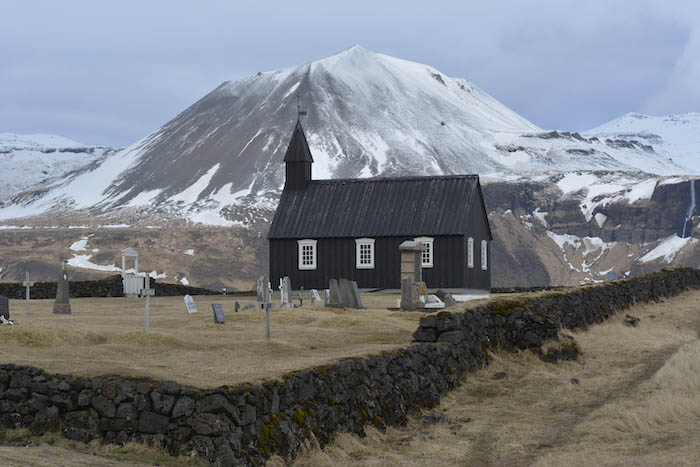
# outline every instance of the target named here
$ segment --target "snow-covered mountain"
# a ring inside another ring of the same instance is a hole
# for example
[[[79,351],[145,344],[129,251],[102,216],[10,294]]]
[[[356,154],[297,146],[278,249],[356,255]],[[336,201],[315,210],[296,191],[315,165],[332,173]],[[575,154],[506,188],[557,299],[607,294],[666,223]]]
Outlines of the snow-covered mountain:
[[[21,135],[10,133],[0,133],[0,203],[6,202],[26,190],[30,189],[37,189],[63,181],[68,174],[94,167],[107,156],[115,152],[112,148],[102,147],[90,147],[61,136],[41,134]]]
[[[680,115],[652,116],[636,113],[629,113],[586,132],[587,135],[596,136],[603,138],[623,139],[628,141],[635,140],[654,147],[656,152],[668,158],[672,158],[675,162],[687,168],[689,173],[700,174],[700,113],[693,112]]]
[[[314,178],[476,173],[498,179],[526,173],[586,170],[644,171],[657,174],[683,173],[682,169],[644,143],[582,136],[576,133],[541,130],[466,80],[449,77],[430,66],[398,59],[356,46],[332,56],[279,71],[261,73],[235,82],[224,83],[144,139],[78,174],[73,174],[41,191],[0,209],[0,219],[40,213],[57,205],[67,208],[112,211],[117,208],[147,206],[184,216],[193,221],[214,224],[249,223],[252,210],[273,208],[283,183],[283,156],[297,116],[297,95],[308,116],[302,119],[315,161],[313,168]]]

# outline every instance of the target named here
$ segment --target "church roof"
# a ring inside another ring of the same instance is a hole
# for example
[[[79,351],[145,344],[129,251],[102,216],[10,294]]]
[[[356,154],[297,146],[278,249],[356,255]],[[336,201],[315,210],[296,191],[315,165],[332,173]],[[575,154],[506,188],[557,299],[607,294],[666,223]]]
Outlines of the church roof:
[[[343,237],[419,236],[428,235],[458,235],[467,233],[470,215],[486,215],[478,175],[455,175],[449,176],[321,180],[312,180],[304,190],[283,190],[268,236],[272,239],[289,239]]]
[[[284,158],[284,162],[314,162],[300,121],[298,119],[287,150]]]

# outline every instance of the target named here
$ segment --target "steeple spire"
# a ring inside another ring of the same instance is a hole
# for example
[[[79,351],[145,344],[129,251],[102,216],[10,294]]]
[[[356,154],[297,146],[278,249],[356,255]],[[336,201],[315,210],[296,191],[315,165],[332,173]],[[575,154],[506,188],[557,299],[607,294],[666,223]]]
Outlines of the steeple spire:
[[[285,185],[284,189],[304,189],[311,180],[311,166],[314,161],[309,148],[300,119],[298,118],[284,158],[285,166]]]
[[[296,125],[284,158],[284,162],[308,162],[313,163],[314,161],[312,157],[304,131],[300,120],[297,119]]]

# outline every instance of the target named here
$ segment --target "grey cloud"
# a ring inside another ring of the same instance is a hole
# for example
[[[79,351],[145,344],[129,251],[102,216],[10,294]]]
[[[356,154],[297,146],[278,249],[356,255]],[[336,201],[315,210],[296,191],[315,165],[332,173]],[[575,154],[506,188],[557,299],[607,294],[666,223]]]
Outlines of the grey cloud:
[[[0,131],[59,133],[92,144],[128,145],[150,132],[225,80],[236,80],[259,71],[283,68],[331,54],[357,43],[376,51],[432,65],[447,74],[468,79],[541,127],[585,130],[629,111],[678,112],[700,108],[697,85],[699,12],[692,2],[614,1],[579,1],[407,2],[389,1],[325,2],[132,1],[112,2],[74,1],[14,2],[4,6],[0,26]]]

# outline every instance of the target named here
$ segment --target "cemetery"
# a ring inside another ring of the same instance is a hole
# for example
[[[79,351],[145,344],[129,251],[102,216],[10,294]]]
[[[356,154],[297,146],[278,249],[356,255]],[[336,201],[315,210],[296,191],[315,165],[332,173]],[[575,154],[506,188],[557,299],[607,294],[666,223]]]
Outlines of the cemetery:
[[[26,312],[25,300],[9,299],[10,318],[17,324],[1,327],[0,359],[4,362],[36,366],[50,372],[88,376],[108,374],[164,380],[175,379],[180,383],[201,387],[213,387],[276,377],[282,373],[314,366],[345,357],[359,356],[396,348],[410,343],[422,313],[387,311],[397,303],[398,294],[362,294],[364,309],[325,307],[322,301],[312,303],[313,291],[307,291],[301,308],[295,291],[291,306],[281,308],[279,291],[274,292],[270,314],[271,341],[266,340],[266,312],[261,311],[255,296],[242,297],[231,295],[190,296],[195,309],[189,314],[182,296],[146,296],[150,303],[149,333],[145,332],[145,298],[129,297],[72,298],[60,309],[70,308],[70,314],[54,314],[55,299],[32,299],[30,312]],[[216,324],[214,311],[217,307],[222,311],[223,324]]]

